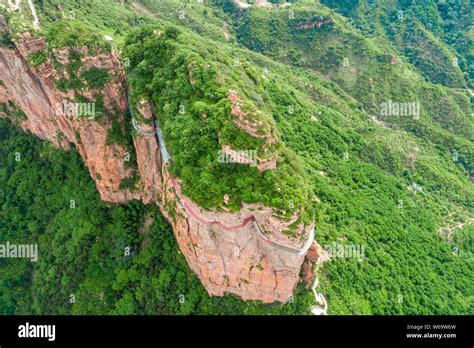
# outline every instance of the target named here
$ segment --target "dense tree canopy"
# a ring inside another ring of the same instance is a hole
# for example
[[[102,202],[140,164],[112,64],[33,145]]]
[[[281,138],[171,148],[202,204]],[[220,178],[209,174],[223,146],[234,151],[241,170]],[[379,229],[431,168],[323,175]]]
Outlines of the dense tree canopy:
[[[76,1],[36,0],[43,28],[34,34],[46,36],[51,47],[71,47],[70,78],[57,82],[62,91],[103,86],[110,76],[99,69],[77,74],[81,58],[72,43],[100,50],[103,35],[113,35],[112,47],[131,63],[126,66],[134,103],[145,97],[152,100],[173,158],[172,172],[183,179],[184,192],[205,207],[221,206],[224,193],[231,193],[231,208],[239,209],[241,202],[260,202],[284,210],[290,204],[311,213],[306,219],[316,221],[316,239],[325,249],[335,244],[363,246],[365,259],[335,256],[320,269],[321,291],[329,301],[329,314],[473,314],[474,292],[474,229],[473,142],[472,100],[466,88],[472,87],[472,2],[464,0],[430,1],[294,1],[291,7],[237,9],[227,1],[208,1],[205,5],[177,0],[126,2],[87,0]],[[180,253],[172,232],[156,207],[131,202],[126,205],[111,205],[100,201],[96,189],[76,151],[64,153],[0,120],[0,240],[39,244],[39,262],[0,258],[0,314],[308,314],[314,298],[310,290],[299,283],[293,303],[268,305],[242,301],[234,297],[210,298]],[[243,106],[261,112],[261,121],[272,126],[279,143],[267,150],[280,156],[277,171],[261,173],[252,167],[217,163],[217,152],[222,144],[232,144],[236,149],[261,148],[263,143],[236,129],[230,121],[228,93],[231,88],[241,93]],[[113,121],[108,141],[131,145],[130,114],[125,115],[125,125],[114,115],[106,115]],[[420,115],[381,115],[382,103],[411,102],[421,104]],[[14,12],[7,18],[13,33],[1,34],[0,46],[9,48],[21,28],[30,24]],[[26,116],[12,103],[2,103],[0,112],[20,120]],[[40,66],[50,51],[29,56],[29,65]],[[57,9],[60,2],[64,13],[77,17],[65,19]],[[121,186],[134,187],[137,177]],[[102,105],[98,94],[97,109]]]

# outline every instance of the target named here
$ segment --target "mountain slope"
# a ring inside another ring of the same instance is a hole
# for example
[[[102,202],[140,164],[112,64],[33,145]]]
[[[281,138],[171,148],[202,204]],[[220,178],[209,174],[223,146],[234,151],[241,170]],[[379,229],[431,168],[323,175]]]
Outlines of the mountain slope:
[[[127,2],[123,8],[118,2],[107,1],[99,6],[111,15],[93,14],[83,16],[93,34],[113,36],[112,46],[117,49],[125,66],[131,94],[131,106],[143,127],[148,123],[138,110],[143,100],[151,101],[172,157],[171,173],[182,179],[183,190],[192,200],[209,209],[240,211],[242,203],[263,202],[285,215],[298,210],[305,225],[315,219],[315,238],[333,257],[319,271],[322,292],[327,298],[330,314],[472,314],[472,259],[474,232],[472,225],[474,188],[472,184],[473,136],[472,108],[469,91],[463,90],[469,83],[464,62],[453,68],[448,64],[452,58],[473,48],[456,46],[452,40],[468,23],[446,30],[440,19],[447,14],[418,18],[420,7],[390,1],[370,9],[376,24],[371,26],[366,2],[301,1],[286,7],[237,9],[217,1],[210,5],[164,1]],[[223,165],[216,156],[224,144],[237,151],[257,148],[258,155],[278,158],[275,172],[235,164]],[[225,111],[233,108],[238,99],[244,112],[255,113],[256,121],[264,125],[261,135],[277,140],[270,147],[250,133],[237,131]],[[61,39],[66,18],[51,24],[57,15],[51,1],[44,1],[38,15],[43,28],[34,35]],[[288,304],[280,310],[291,313],[309,313],[311,291],[299,285],[296,296],[297,307]],[[71,1],[66,9],[87,15],[92,7]],[[383,22],[401,8],[406,15],[403,23]],[[15,14],[9,14],[9,28],[16,29]],[[131,133],[136,145],[139,135],[123,126],[123,132]],[[225,298],[214,310],[218,313],[230,299]],[[138,291],[125,296],[139,301],[141,295]],[[275,306],[258,306],[257,313]],[[229,207],[225,202],[225,192],[229,192]],[[433,6],[428,6],[427,14],[435,13]],[[356,14],[354,22],[344,17]],[[407,112],[401,113],[399,108],[408,106]],[[13,114],[15,110],[8,108],[4,113]],[[150,275],[160,280],[160,272]],[[132,270],[123,274],[132,277]]]

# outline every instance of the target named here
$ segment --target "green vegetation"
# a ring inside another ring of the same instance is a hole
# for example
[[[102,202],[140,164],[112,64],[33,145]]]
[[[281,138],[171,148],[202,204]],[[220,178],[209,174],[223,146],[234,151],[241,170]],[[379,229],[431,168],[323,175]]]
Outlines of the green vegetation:
[[[14,48],[14,43],[13,43],[9,34],[5,32],[0,32],[0,47],[9,48]]]
[[[87,80],[87,86],[91,89],[103,89],[105,85],[105,84],[109,82],[111,78],[107,69],[103,69],[94,67],[92,67],[82,73],[81,76],[86,82]]]
[[[303,4],[294,8],[294,19],[288,21],[288,9],[268,10],[253,8],[234,20],[238,39],[248,47],[293,67],[288,68],[244,50],[233,50],[228,54],[245,67],[249,64],[257,73],[266,67],[269,72],[268,80],[259,80],[262,88],[248,94],[264,98],[264,104],[276,121],[282,140],[302,158],[313,189],[321,202],[317,207],[317,240],[324,246],[341,240],[365,246],[366,260],[336,259],[328,263],[321,274],[323,290],[330,303],[330,314],[362,314],[471,313],[473,287],[465,276],[473,273],[470,250],[466,243],[446,242],[437,232],[445,222],[450,211],[459,211],[464,217],[472,215],[473,188],[465,173],[471,173],[473,146],[467,139],[472,138],[472,124],[469,120],[470,102],[465,93],[453,93],[445,88],[428,83],[399,57],[397,66],[391,64],[392,56],[398,55],[389,41],[378,42],[365,38],[336,14],[321,5],[316,8]],[[420,117],[381,117],[380,104],[389,100],[415,100],[422,104]],[[316,20],[322,22],[329,18],[335,21],[306,31],[294,27]],[[191,51],[198,51],[200,57],[208,57],[207,51],[213,52],[195,39]],[[367,114],[376,115],[390,126],[392,130],[386,130],[372,122]],[[246,80],[246,91],[255,86],[246,79],[229,71],[225,76],[233,76],[234,81]],[[180,33],[168,53],[187,40],[188,34]],[[176,105],[175,114],[157,113],[165,124],[178,114]],[[226,59],[226,46],[217,43],[219,59]],[[311,72],[306,68],[329,75],[337,85]],[[147,68],[146,59],[141,58],[130,65]],[[423,193],[417,193],[409,187],[416,182],[423,187]],[[473,232],[467,225],[455,234],[464,235]],[[462,149],[456,162],[451,161],[454,149]],[[134,84],[153,87],[160,85],[132,80]],[[180,81],[178,77],[159,73],[172,81]],[[346,56],[352,68],[346,70],[343,64]],[[184,134],[179,125],[172,125],[177,134]],[[188,85],[183,78],[178,86]],[[192,131],[183,141],[198,132]],[[215,59],[205,58],[211,65]],[[173,153],[174,161],[180,155]],[[187,74],[182,63],[183,75]],[[295,65],[306,69],[295,69]],[[310,121],[317,114],[316,121]]]
[[[109,69],[99,68],[93,66],[84,71],[80,72],[83,65],[83,61],[84,55],[93,56],[99,53],[110,52],[110,46],[102,39],[97,36],[90,33],[90,29],[85,29],[84,25],[68,21],[59,21],[48,30],[47,39],[47,52],[42,51],[34,53],[29,57],[32,65],[36,67],[45,61],[50,58],[56,70],[63,73],[61,78],[56,81],[57,88],[64,92],[74,90],[78,93],[84,90],[99,89],[103,89],[106,83],[110,82],[111,76]],[[67,49],[68,56],[66,64],[59,63],[57,56],[56,49]],[[82,53],[85,48],[87,49],[85,54]],[[82,40],[77,40],[78,36]],[[104,44],[100,44],[103,40]],[[62,33],[59,36],[58,32]]]
[[[261,99],[266,93],[263,80],[250,64],[233,69],[230,52],[226,54],[225,48],[208,43],[196,44],[199,38],[189,32],[185,33],[173,27],[146,27],[132,34],[126,42],[125,55],[130,61],[129,79],[133,89],[135,99],[150,99],[154,101],[155,110],[163,129],[166,142],[173,157],[172,170],[184,183],[183,189],[194,201],[207,208],[222,205],[224,195],[229,194],[233,209],[240,209],[241,202],[251,203],[262,202],[268,206],[279,208],[282,215],[291,216],[290,204],[298,211],[304,212],[301,218],[306,224],[312,222],[312,194],[305,181],[301,165],[293,152],[282,145],[275,131],[275,125],[268,112],[276,106],[265,104],[271,99]],[[229,145],[236,150],[256,150],[257,157],[278,158],[277,170],[260,173],[257,168],[240,164],[219,162],[219,151],[222,145]],[[231,90],[238,92],[240,108],[261,125],[259,130],[268,137],[261,140],[233,124],[232,120],[238,117],[231,114],[232,103],[228,98]]]
[[[248,47],[294,67],[286,73],[279,67],[269,64],[269,70],[286,81],[286,87],[280,89],[274,80],[270,97],[286,101],[300,111],[288,116],[283,110],[273,114],[286,144],[302,157],[313,184],[313,189],[321,201],[317,211],[317,240],[324,246],[335,242],[364,245],[367,259],[362,262],[352,259],[335,259],[328,263],[321,274],[323,291],[328,296],[330,314],[385,314],[472,313],[472,286],[464,276],[473,272],[471,247],[464,246],[462,253],[454,252],[460,248],[455,241],[445,242],[438,233],[439,227],[444,224],[450,211],[460,211],[464,220],[473,214],[472,198],[474,191],[470,181],[473,149],[472,138],[471,106],[465,93],[454,93],[443,87],[424,82],[402,59],[393,67],[385,52],[395,52],[388,41],[375,42],[361,35],[336,14],[323,7],[306,1],[292,8],[294,17],[288,21],[288,9],[267,10],[256,8],[235,15],[235,25],[239,41]],[[389,100],[408,100],[421,101],[421,117],[383,117],[386,129],[371,123],[369,115],[380,117],[380,103]],[[337,89],[294,66],[302,67],[326,74],[351,96],[341,94]],[[333,18],[333,22],[305,30],[295,29],[296,25]],[[314,122],[309,121],[312,112],[309,104],[326,104],[330,109],[323,108]],[[455,233],[466,236],[464,240],[472,239],[472,228],[467,226]],[[417,193],[409,188],[415,182],[423,187],[423,193]],[[296,80],[305,75],[311,82],[303,85]],[[453,162],[451,155],[457,149],[462,149],[457,160]],[[309,96],[310,102],[295,98],[298,94]],[[342,96],[342,100],[325,90],[323,86]],[[343,65],[345,56],[350,64],[347,68]],[[338,2],[347,11],[353,10]]]
[[[207,5],[175,0],[127,2],[87,0],[61,3],[63,12],[75,11],[77,22],[63,19],[57,1],[42,0],[40,15],[43,25],[41,36],[50,30],[51,47],[69,44],[70,65],[62,68],[74,75],[72,81],[61,81],[63,90],[103,87],[113,73],[97,70],[81,72],[74,35],[80,35],[81,44],[99,49],[89,38],[112,34],[116,48],[131,60],[127,72],[132,91],[132,106],[143,98],[152,100],[173,160],[172,173],[182,179],[184,192],[204,207],[221,207],[224,193],[231,196],[230,208],[238,210],[242,202],[262,202],[290,214],[290,205],[307,212],[305,220],[316,220],[316,239],[321,245],[352,244],[364,246],[364,260],[335,257],[320,270],[321,290],[329,301],[329,314],[474,314],[473,220],[474,216],[472,97],[464,89],[473,83],[472,5],[465,1],[397,1],[347,0],[297,1],[288,8],[236,10],[230,1],[213,0]],[[157,210],[134,202],[122,207],[102,203],[77,153],[62,153],[0,121],[0,230],[2,239],[39,242],[41,256],[38,264],[0,259],[0,309],[1,313],[120,314],[306,314],[315,297],[299,283],[293,305],[263,305],[228,297],[210,299],[194,274],[189,270],[169,228]],[[218,162],[218,152],[224,144],[239,150],[256,149],[259,156],[278,156],[277,170],[260,173],[256,168]],[[237,90],[241,109],[262,123],[262,133],[277,140],[271,146],[234,126],[228,90]],[[121,119],[104,108],[100,92],[95,96],[96,110],[113,123],[107,140],[131,147],[130,113]],[[420,103],[420,115],[382,115],[382,103]],[[134,189],[136,173],[121,186]],[[0,112],[13,113],[15,108],[3,103]],[[8,24],[16,29],[19,18],[12,14]],[[39,64],[43,59],[40,53],[29,62]],[[130,247],[131,257],[124,256],[124,247]],[[23,160],[15,162],[15,152],[20,152]],[[70,200],[75,199],[76,209],[69,209]],[[71,293],[76,296],[76,304],[69,303]],[[72,33],[57,33],[60,27]],[[93,32],[84,39],[81,32]],[[183,293],[186,302],[178,302]]]
[[[5,114],[2,116],[9,116],[17,123],[20,121],[24,120],[27,118],[25,114],[14,102],[10,101],[9,101],[5,103],[0,103],[0,113]]]
[[[82,65],[81,58],[84,56],[80,52],[74,49],[69,50],[68,64],[64,67],[64,71],[66,72],[68,77],[63,77],[56,81],[56,85],[59,90],[65,92],[72,90],[80,90],[85,87],[83,79],[78,76],[78,72]]]
[[[48,56],[47,52],[43,51],[37,51],[28,56],[28,63],[32,66],[36,68],[40,66],[47,61]]]
[[[311,302],[311,295],[299,286],[294,303],[286,305],[266,305],[242,301],[234,297],[210,298],[200,282],[188,267],[171,230],[155,206],[146,207],[134,201],[126,205],[111,205],[101,201],[93,183],[78,153],[74,151],[65,153],[13,127],[5,119],[0,119],[0,243],[38,244],[39,255],[37,263],[24,259],[0,259],[0,314],[245,314],[291,314],[304,313]]]
[[[472,2],[461,0],[442,1],[432,0],[418,0],[408,1],[392,0],[381,3],[373,0],[359,1],[346,1],[322,0],[321,3],[335,9],[340,13],[353,19],[353,24],[367,36],[376,36],[378,40],[388,40],[395,45],[399,55],[404,55],[428,78],[434,82],[450,86],[464,86],[466,83],[472,85],[474,77],[473,38],[469,31],[472,26]]]
[[[46,37],[49,47],[58,49],[67,48],[79,48],[86,47],[93,52],[96,49],[106,52],[110,51],[110,46],[105,39],[92,30],[85,24],[78,20],[60,20],[51,25],[49,29]]]

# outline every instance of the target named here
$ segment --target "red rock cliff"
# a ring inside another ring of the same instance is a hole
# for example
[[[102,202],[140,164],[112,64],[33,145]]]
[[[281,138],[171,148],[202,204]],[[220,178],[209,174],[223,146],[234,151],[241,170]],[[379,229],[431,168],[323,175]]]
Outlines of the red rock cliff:
[[[26,32],[16,44],[15,49],[0,48],[0,103],[13,103],[26,114],[27,118],[22,120],[16,120],[24,130],[28,131],[42,139],[51,141],[55,145],[67,150],[73,143],[83,157],[102,199],[113,202],[125,202],[130,199],[139,198],[138,194],[133,194],[127,190],[120,190],[120,182],[131,175],[131,170],[126,168],[126,149],[116,144],[107,144],[108,131],[112,126],[110,121],[99,121],[83,117],[77,117],[73,114],[58,112],[66,100],[75,100],[72,92],[61,92],[54,86],[57,73],[49,60],[36,69],[29,66],[27,59],[28,55],[43,49],[45,44],[43,39],[34,39]],[[126,96],[123,92],[125,83],[124,74],[118,73],[103,89],[104,105],[109,111],[120,113],[116,117],[122,118],[128,105]],[[120,71],[120,63],[114,53],[89,56],[85,48],[80,50],[84,55],[83,63],[84,67],[105,68]],[[67,59],[66,51],[57,50],[56,54],[59,61]],[[93,99],[93,95],[96,91],[83,92],[83,96]]]
[[[264,302],[288,301],[297,283],[308,245],[286,236],[282,233],[292,223],[277,220],[269,208],[258,205],[245,205],[239,213],[214,212],[202,210],[180,192],[179,180],[171,178],[167,168],[161,157],[159,145],[156,136],[137,135],[134,139],[134,144],[140,178],[137,191],[132,192],[120,188],[120,182],[132,174],[126,165],[127,150],[123,146],[107,143],[108,130],[112,127],[111,121],[80,118],[69,115],[59,115],[55,112],[64,100],[73,99],[73,95],[58,90],[55,84],[58,74],[49,60],[37,68],[30,67],[26,60],[31,53],[44,49],[44,39],[33,39],[28,33],[15,43],[15,49],[0,48],[0,103],[13,103],[26,114],[26,119],[16,120],[23,129],[64,149],[74,144],[84,159],[102,199],[111,202],[124,202],[136,198],[148,203],[156,202],[173,228],[180,248],[190,267],[198,276],[210,294],[221,296],[226,293],[236,294],[246,300],[260,300]],[[104,98],[104,106],[122,122],[128,103],[125,78],[118,59],[113,52],[91,56],[86,48],[82,48],[84,67],[106,68],[116,73],[102,91]],[[151,120],[151,105],[144,100],[138,108],[145,119]],[[299,226],[298,233],[308,235],[313,226]],[[66,52],[59,50],[54,53],[61,60],[67,60]],[[92,98],[96,91],[88,91],[85,96]],[[140,126],[153,131],[153,124]]]

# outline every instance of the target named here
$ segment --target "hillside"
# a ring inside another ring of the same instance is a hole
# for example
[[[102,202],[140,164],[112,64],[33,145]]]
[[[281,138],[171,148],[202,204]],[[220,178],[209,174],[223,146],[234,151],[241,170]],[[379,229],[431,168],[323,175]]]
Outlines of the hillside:
[[[1,10],[4,21],[0,53],[4,70],[0,75],[1,115],[13,120],[14,126],[2,121],[0,150],[6,155],[2,165],[1,228],[3,239],[32,239],[49,246],[40,262],[31,266],[0,259],[0,267],[9,275],[0,285],[5,291],[0,303],[1,313],[103,313],[92,301],[90,305],[61,303],[60,299],[72,293],[82,300],[99,294],[110,314],[200,313],[215,314],[309,314],[315,299],[307,283],[318,277],[328,305],[328,314],[473,314],[474,189],[473,182],[474,126],[472,108],[472,21],[465,13],[473,10],[467,1],[360,1],[294,1],[286,6],[239,6],[231,1],[124,1],[70,1],[66,4],[47,0],[34,2],[40,28],[26,5],[15,11]],[[93,103],[97,112],[94,119],[59,122],[36,104],[21,99],[19,88],[13,88],[13,56],[25,57],[29,77],[43,86],[47,99],[35,90],[35,100]],[[275,244],[302,250],[313,226],[316,244],[334,255],[316,268],[312,257],[296,257],[262,245],[250,226],[236,233],[189,218],[190,207],[207,219],[235,225],[251,214]],[[46,177],[66,177],[71,169],[77,172],[73,178],[85,187],[97,211],[86,226],[73,222],[91,213],[66,210],[75,183],[63,187],[65,194],[50,197],[51,210],[40,219],[38,210],[59,184],[52,179],[35,188],[27,188],[37,172],[51,173]],[[157,123],[172,160],[168,164],[160,154],[161,146],[132,127],[132,120],[152,132]],[[126,244],[134,250],[130,259],[102,262],[107,248],[117,251]],[[18,131],[18,126],[62,149],[74,148],[66,155]],[[18,167],[11,159],[15,150],[27,155],[29,166]],[[47,160],[31,146],[48,149]],[[63,251],[69,254],[66,264],[56,259]],[[101,199],[115,204],[100,202],[91,180],[95,183]],[[172,186],[175,177],[183,192]],[[177,244],[161,213],[174,231]],[[178,302],[182,293],[191,301]],[[60,237],[71,241],[62,246]],[[250,250],[243,241],[252,240]],[[277,301],[287,304],[262,304]]]

